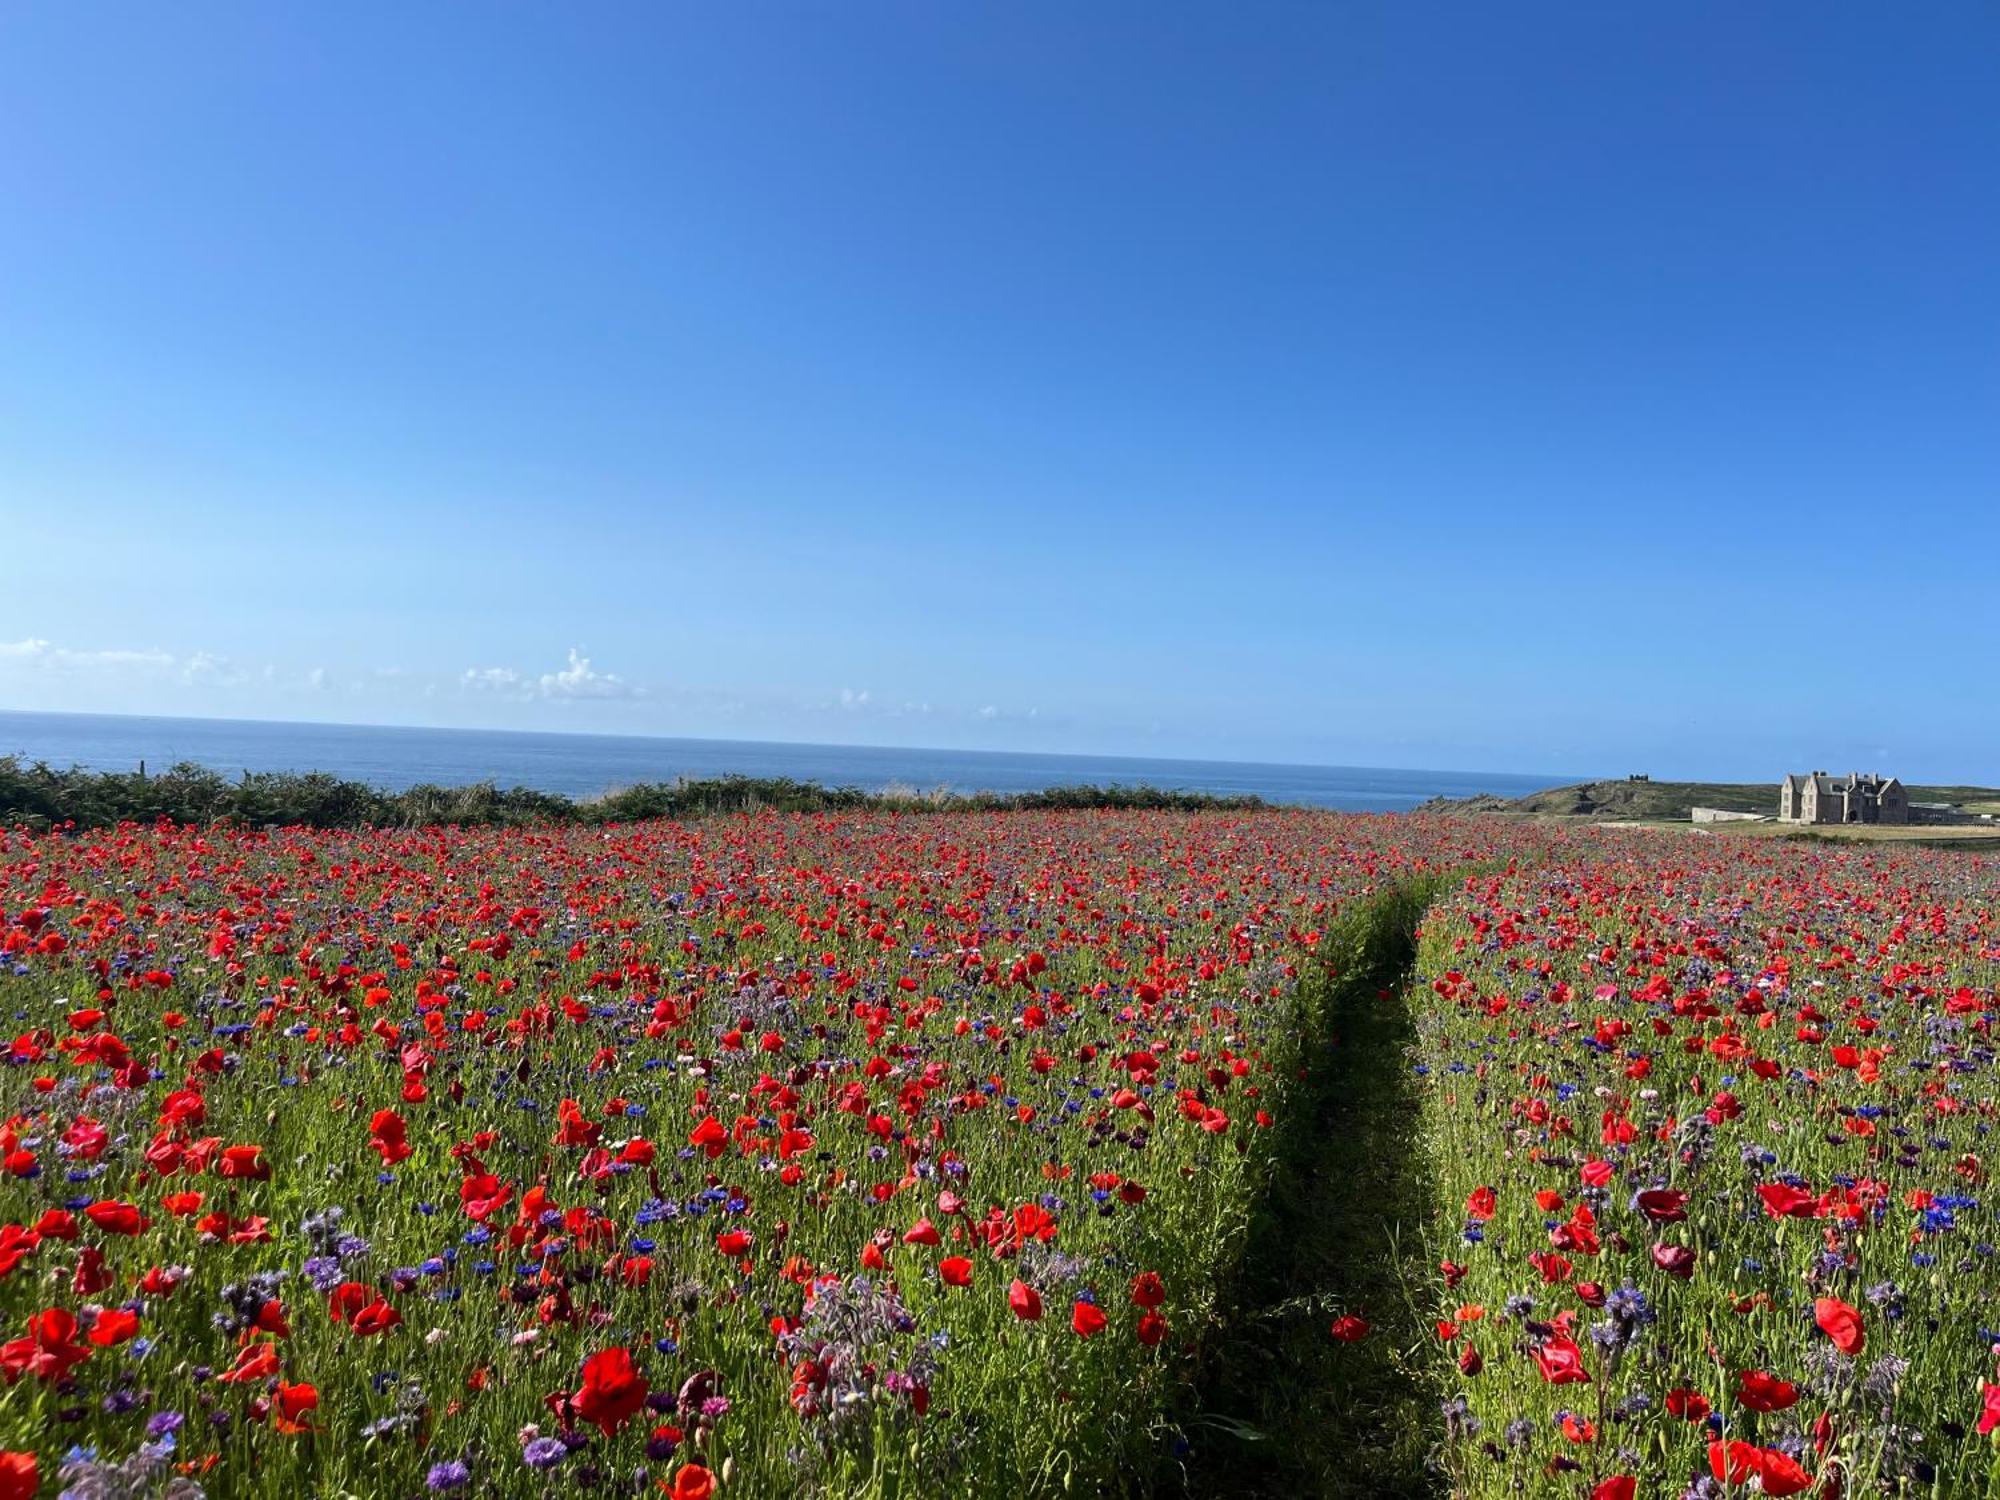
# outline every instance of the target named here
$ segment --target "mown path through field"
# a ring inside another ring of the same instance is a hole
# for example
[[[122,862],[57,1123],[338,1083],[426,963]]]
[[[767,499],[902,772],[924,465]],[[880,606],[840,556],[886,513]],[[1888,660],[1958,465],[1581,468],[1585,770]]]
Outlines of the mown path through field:
[[[1198,1388],[1184,1426],[1189,1450],[1175,1488],[1194,1496],[1442,1496],[1444,1483],[1431,1461],[1443,1434],[1438,1394],[1425,1368],[1426,1344],[1414,1293],[1424,1270],[1425,1167],[1408,1049],[1415,1036],[1405,992],[1416,948],[1415,935],[1436,885],[1417,882],[1380,895],[1330,934],[1331,970],[1320,986],[1320,1026],[1307,1054],[1307,1106],[1281,1146],[1279,1167],[1252,1224],[1241,1266],[1223,1305],[1223,1334],[1205,1353]],[[1360,1316],[1370,1327],[1356,1342],[1341,1341],[1329,1330],[1342,1315]]]

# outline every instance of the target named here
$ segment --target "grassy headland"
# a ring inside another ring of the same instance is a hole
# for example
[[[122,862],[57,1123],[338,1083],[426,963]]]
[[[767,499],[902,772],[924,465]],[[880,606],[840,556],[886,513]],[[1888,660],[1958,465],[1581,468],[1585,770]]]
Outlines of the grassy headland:
[[[1584,782],[1552,788],[1511,799],[1488,795],[1457,799],[1439,798],[1423,805],[1423,810],[1504,814],[1529,817],[1641,824],[1689,823],[1695,807],[1776,817],[1778,795],[1777,782],[1735,783],[1618,779]],[[1883,838],[1945,843],[1976,841],[2000,836],[2000,826],[1988,828],[1942,818],[1899,826],[1863,826],[1726,823],[1710,825],[1715,831],[1735,834]],[[1935,804],[1958,816],[2000,811],[2000,789],[1968,785],[1911,785],[1906,788],[1913,804]]]
[[[245,772],[236,780],[187,762],[154,774],[62,769],[0,756],[0,827],[104,827],[126,822],[231,823],[322,828],[555,823],[625,823],[650,819],[683,819],[735,812],[954,811],[1085,809],[1247,811],[1267,805],[1256,796],[1227,796],[1135,786],[1071,786],[1016,793],[895,790],[877,791],[777,778],[731,776],[642,784],[583,799],[487,782],[461,786],[420,785],[394,792],[319,772]]]

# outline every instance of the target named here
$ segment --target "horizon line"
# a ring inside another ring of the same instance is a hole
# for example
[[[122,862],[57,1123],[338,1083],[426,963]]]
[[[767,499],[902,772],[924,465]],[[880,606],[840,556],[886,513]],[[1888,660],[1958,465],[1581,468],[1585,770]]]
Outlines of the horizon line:
[[[1565,772],[1508,770],[1492,767],[1391,766],[1325,762],[1277,761],[1118,753],[999,749],[752,738],[732,739],[698,735],[614,734],[597,731],[557,729],[521,729],[431,724],[398,724],[341,720],[272,719],[74,710],[0,708],[0,717],[102,719],[219,725],[251,725],[286,728],[324,728],[386,731],[398,733],[433,733],[756,746],[830,750],[862,750],[899,753],[990,756],[1005,759],[1126,761],[1163,764],[1237,766],[1300,770],[1380,771],[1445,775],[1502,775],[1526,780],[1547,778],[1551,787],[1613,778]],[[0,743],[0,756],[19,754]]]

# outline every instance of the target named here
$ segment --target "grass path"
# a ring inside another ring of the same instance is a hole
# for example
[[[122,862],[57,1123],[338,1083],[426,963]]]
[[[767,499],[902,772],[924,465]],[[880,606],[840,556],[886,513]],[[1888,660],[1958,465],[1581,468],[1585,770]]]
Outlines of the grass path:
[[[1436,1357],[1414,1295],[1426,1271],[1424,1161],[1416,1134],[1418,1114],[1407,1050],[1415,1038],[1405,991],[1418,926],[1434,887],[1418,883],[1379,895],[1334,933],[1332,969],[1320,988],[1320,1026],[1306,1061],[1308,1103],[1281,1147],[1280,1165],[1258,1212],[1225,1310],[1224,1335],[1205,1355],[1202,1379],[1185,1426],[1189,1443],[1184,1492],[1196,1496],[1442,1496],[1446,1486],[1431,1460],[1443,1435],[1439,1400],[1424,1363]],[[1335,1340],[1329,1328],[1344,1313],[1363,1317],[1371,1329],[1358,1343]]]

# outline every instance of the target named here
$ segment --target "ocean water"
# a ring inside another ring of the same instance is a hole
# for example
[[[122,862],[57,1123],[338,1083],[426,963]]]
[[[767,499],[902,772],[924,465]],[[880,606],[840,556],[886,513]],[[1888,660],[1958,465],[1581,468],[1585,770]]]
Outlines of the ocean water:
[[[393,791],[421,783],[464,784],[486,780],[583,798],[635,783],[740,773],[878,790],[893,784],[927,790],[1017,792],[1084,783],[1134,785],[1219,794],[1254,794],[1272,802],[1361,811],[1402,811],[1436,795],[1494,794],[1516,796],[1575,779],[1562,776],[878,747],[0,711],[0,754],[100,770],[158,769],[186,760],[232,775],[245,771],[319,771]]]

